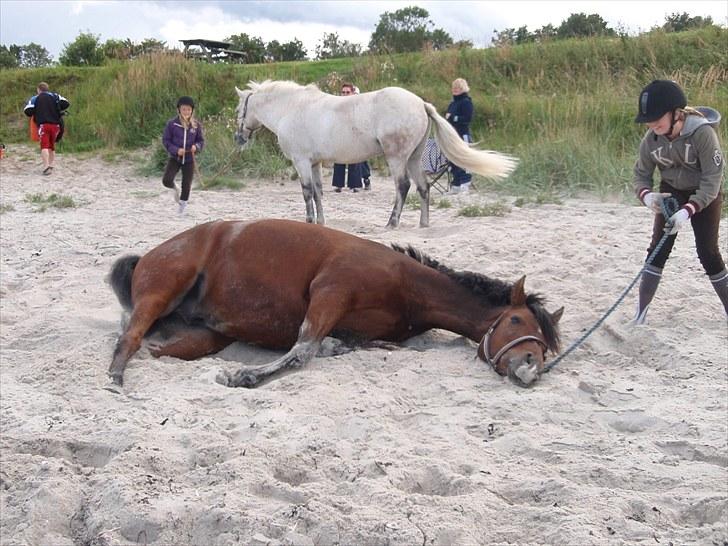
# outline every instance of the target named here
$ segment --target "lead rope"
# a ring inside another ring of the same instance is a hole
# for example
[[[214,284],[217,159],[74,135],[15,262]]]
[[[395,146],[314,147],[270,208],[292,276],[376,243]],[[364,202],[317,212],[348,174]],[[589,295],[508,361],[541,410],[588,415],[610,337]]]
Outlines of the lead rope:
[[[648,265],[650,265],[663,246],[670,234],[666,232],[659,241],[639,272],[621,294],[612,306],[604,313],[600,319],[579,338],[574,342],[562,353],[544,367],[543,373],[547,373],[562,360],[572,352],[586,340],[606,319],[617,307],[621,303],[640,277]],[[662,200],[662,213],[667,220],[679,209],[679,205],[677,201],[674,197],[667,197]],[[666,224],[666,229],[670,226]]]

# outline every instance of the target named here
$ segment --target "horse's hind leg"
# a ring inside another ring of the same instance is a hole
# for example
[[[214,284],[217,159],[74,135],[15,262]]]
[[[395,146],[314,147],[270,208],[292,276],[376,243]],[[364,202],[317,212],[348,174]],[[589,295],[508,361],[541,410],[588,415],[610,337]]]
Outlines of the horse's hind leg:
[[[218,352],[234,342],[234,339],[204,327],[181,325],[172,332],[172,340],[148,345],[150,352],[154,357],[169,356],[185,360],[194,360]]]
[[[112,384],[119,387],[123,386],[123,374],[128,361],[131,357],[140,347],[144,336],[157,319],[163,314],[169,305],[169,301],[159,297],[148,297],[136,302],[127,326],[117,342],[112,361],[108,371]],[[117,390],[112,386],[111,390]]]
[[[306,223],[312,223],[316,222],[316,215],[314,205],[314,191],[312,185],[312,166],[308,160],[296,160],[294,165],[299,175],[306,211]],[[318,223],[323,223],[323,218],[321,218]]]
[[[424,148],[425,139],[422,144],[418,146],[413,154],[409,159],[407,163],[407,171],[410,179],[415,183],[420,199],[420,227],[429,227],[429,208],[430,188],[421,164],[421,159]]]
[[[410,186],[410,182],[407,176],[406,168],[402,158],[397,157],[395,158],[387,157],[388,165],[395,182],[395,202],[387,226],[393,228],[398,226],[401,214]]]

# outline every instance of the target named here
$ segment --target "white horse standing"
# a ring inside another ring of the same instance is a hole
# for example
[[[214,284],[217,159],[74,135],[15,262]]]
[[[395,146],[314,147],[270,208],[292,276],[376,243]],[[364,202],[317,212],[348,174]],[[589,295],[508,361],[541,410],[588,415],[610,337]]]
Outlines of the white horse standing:
[[[498,179],[506,177],[516,166],[517,159],[496,152],[477,150],[466,144],[446,120],[438,114],[435,108],[407,90],[394,87],[347,97],[334,96],[320,91],[314,84],[303,86],[291,81],[268,81],[262,83],[250,82],[246,90],[236,89],[238,96],[236,141],[244,148],[254,131],[262,126],[276,134],[281,150],[293,163],[299,175],[306,208],[306,222],[325,224],[322,202],[322,163],[356,164],[380,154],[384,155],[395,183],[396,198],[387,227],[397,227],[411,180],[415,183],[421,200],[420,227],[427,227],[429,223],[429,186],[421,164],[421,159],[432,124],[435,139],[449,160],[460,167],[486,177]]]

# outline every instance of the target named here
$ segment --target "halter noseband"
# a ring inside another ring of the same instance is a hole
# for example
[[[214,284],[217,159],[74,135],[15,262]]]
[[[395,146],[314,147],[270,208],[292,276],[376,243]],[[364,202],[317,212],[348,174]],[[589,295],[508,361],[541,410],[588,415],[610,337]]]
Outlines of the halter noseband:
[[[498,325],[505,315],[503,311],[492,324],[481,340],[480,344],[483,345],[483,358],[485,362],[491,366],[497,372],[497,365],[502,356],[515,346],[524,342],[530,341],[534,341],[541,345],[544,351],[544,356],[549,346],[540,338],[532,335],[522,336],[514,339],[507,343],[491,358],[489,345],[491,337]]]

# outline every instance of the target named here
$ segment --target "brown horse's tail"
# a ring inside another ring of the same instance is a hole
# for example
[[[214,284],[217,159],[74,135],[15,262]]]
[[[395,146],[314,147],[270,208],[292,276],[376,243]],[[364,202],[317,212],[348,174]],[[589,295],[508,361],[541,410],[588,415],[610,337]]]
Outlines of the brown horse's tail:
[[[133,272],[141,256],[133,255],[129,255],[118,259],[113,265],[109,275],[107,279],[123,308],[130,312],[133,308],[131,293],[131,287]]]

